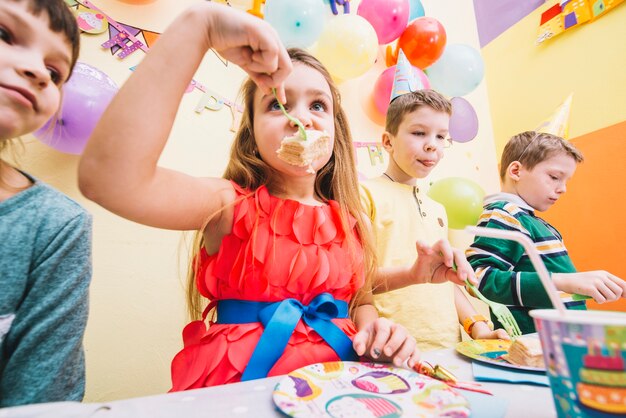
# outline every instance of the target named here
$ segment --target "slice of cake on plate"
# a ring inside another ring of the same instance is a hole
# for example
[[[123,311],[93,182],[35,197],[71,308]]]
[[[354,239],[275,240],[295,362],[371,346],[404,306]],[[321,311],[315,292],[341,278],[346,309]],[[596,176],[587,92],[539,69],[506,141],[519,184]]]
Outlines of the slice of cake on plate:
[[[512,364],[538,368],[545,368],[545,367],[542,349],[538,335],[524,335],[517,338],[511,345],[507,354],[501,357]]]
[[[306,138],[302,137],[299,132],[292,136],[283,138],[280,148],[277,151],[278,157],[289,164],[302,167],[308,167],[307,172],[311,173],[315,173],[312,167],[312,162],[321,157],[328,155],[331,151],[331,141],[329,135],[324,131],[306,130]]]

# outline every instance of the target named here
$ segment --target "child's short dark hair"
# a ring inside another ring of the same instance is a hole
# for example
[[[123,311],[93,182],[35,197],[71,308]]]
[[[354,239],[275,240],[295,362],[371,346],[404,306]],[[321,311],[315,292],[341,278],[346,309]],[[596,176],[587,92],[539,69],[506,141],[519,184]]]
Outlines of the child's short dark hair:
[[[551,134],[532,131],[526,131],[513,136],[506,144],[502,154],[500,166],[500,176],[501,180],[505,179],[508,166],[514,161],[518,161],[526,168],[530,170],[540,163],[556,154],[561,152],[571,156],[578,163],[583,162],[583,155],[573,144],[558,136]]]
[[[390,104],[387,111],[385,130],[395,136],[405,115],[414,111],[423,106],[427,106],[436,111],[444,112],[451,116],[452,111],[451,102],[435,90],[428,89],[425,89],[401,95],[394,99]]]
[[[49,28],[54,32],[64,34],[72,47],[72,52],[70,70],[70,74],[78,58],[80,43],[80,34],[76,19],[64,0],[12,0],[15,1],[27,1],[30,11],[38,17],[43,10],[47,14],[49,21]]]

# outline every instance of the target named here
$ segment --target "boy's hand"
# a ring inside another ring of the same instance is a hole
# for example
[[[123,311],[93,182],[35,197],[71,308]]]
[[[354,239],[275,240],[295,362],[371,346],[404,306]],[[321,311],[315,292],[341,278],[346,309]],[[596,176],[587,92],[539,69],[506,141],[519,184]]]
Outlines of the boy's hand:
[[[225,58],[243,69],[259,87],[264,93],[269,94],[272,87],[276,88],[278,99],[285,103],[286,99],[282,84],[292,69],[292,64],[287,52],[274,28],[263,20],[233,8],[213,3],[205,3],[198,6],[208,9],[207,34],[209,47],[213,48]]]
[[[438,241],[432,247],[421,241],[416,241],[416,247],[418,255],[417,259],[411,270],[411,275],[416,279],[415,283],[442,283],[450,281],[463,286],[468,279],[472,284],[477,285],[477,280],[474,271],[461,250],[451,247],[450,243],[443,239]]]
[[[491,330],[487,323],[483,322],[476,322],[471,329],[471,335],[472,339],[497,339],[510,340],[509,334],[503,329]]]
[[[590,296],[598,303],[602,303],[614,301],[622,297],[626,297],[626,282],[620,278],[608,272],[601,270],[595,271],[572,273],[556,273],[552,274],[553,281],[557,289],[569,293]]]
[[[411,369],[419,360],[420,353],[416,346],[416,342],[414,338],[410,336],[404,327],[385,318],[378,318],[371,322],[358,332],[353,339],[353,345],[354,349],[359,357],[364,355],[376,361],[391,361],[395,366],[400,367],[406,362]]]

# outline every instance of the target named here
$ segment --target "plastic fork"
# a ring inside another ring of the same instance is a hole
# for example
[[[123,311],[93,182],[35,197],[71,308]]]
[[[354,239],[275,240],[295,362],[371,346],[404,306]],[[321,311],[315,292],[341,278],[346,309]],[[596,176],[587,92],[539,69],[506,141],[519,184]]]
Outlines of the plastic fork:
[[[272,87],[272,92],[277,101],[280,108],[282,112],[291,122],[295,123],[298,127],[299,133],[302,138],[306,141],[307,137],[305,129],[303,125],[299,120],[299,119],[292,117],[285,109],[283,105],[280,101],[277,96],[276,89]]]
[[[471,292],[471,294],[488,305],[491,311],[497,319],[504,327],[508,334],[514,339],[522,335],[522,333],[514,317],[508,308],[502,304],[494,302],[488,299],[472,284],[466,279],[466,285]]]

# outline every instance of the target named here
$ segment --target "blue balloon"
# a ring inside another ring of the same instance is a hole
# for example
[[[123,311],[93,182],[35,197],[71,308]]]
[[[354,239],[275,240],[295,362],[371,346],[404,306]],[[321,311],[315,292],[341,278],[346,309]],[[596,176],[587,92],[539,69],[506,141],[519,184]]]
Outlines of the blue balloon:
[[[280,38],[285,47],[294,47],[307,48],[317,41],[323,29],[325,21],[325,10],[324,3],[318,0],[267,0],[264,9],[264,19],[277,31]]]
[[[484,72],[484,65],[480,53],[475,49],[467,45],[461,44],[450,44],[446,46],[441,57],[426,70],[432,88],[448,96],[463,96],[474,90],[480,83],[483,78]]]
[[[420,0],[409,0],[409,7],[410,13],[409,18],[409,22],[419,17],[425,16],[425,13],[423,5],[422,5]]]

